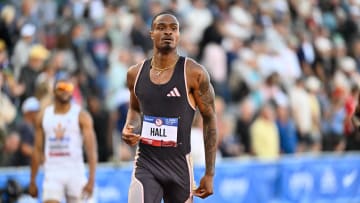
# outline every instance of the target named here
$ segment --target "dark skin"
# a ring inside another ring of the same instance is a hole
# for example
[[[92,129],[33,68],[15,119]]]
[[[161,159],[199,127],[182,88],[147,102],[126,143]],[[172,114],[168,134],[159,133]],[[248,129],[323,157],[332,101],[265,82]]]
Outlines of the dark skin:
[[[360,127],[360,94],[357,94],[357,105],[355,111],[353,116],[352,114],[352,119],[351,119],[353,124],[355,128],[359,129]]]
[[[186,72],[188,92],[188,96],[191,106],[198,108],[203,118],[203,129],[206,159],[206,168],[204,176],[201,178],[199,187],[192,194],[201,198],[206,198],[213,193],[213,179],[215,171],[215,161],[217,146],[216,144],[218,135],[216,127],[216,119],[214,103],[215,97],[214,91],[210,82],[210,78],[205,68],[193,60],[189,59],[186,64]],[[170,66],[175,63],[179,56],[178,55],[176,49],[180,35],[179,30],[179,23],[175,16],[167,14],[159,15],[154,21],[150,33],[154,46],[153,48],[154,52],[153,58],[154,66],[161,68],[165,68]],[[137,145],[140,139],[140,135],[134,132],[140,129],[141,123],[141,112],[139,102],[134,92],[134,86],[137,75],[142,64],[138,64],[129,68],[127,75],[127,84],[130,91],[130,103],[125,126],[122,133],[122,137],[125,142],[131,146]],[[171,78],[175,69],[171,68],[164,71],[159,75],[156,74],[156,70],[150,69],[150,78],[153,83],[158,84],[162,84],[167,83]]]
[[[90,197],[92,195],[94,186],[95,178],[95,173],[97,162],[97,146],[93,124],[92,118],[88,112],[82,110],[79,115],[79,124],[81,129],[86,153],[89,167],[89,178],[87,183],[83,188],[83,197],[86,198]],[[42,126],[42,122],[44,113],[40,112],[36,120],[35,127],[35,143],[31,166],[31,178],[29,188],[29,194],[33,197],[38,197],[38,189],[36,183],[36,178],[39,166],[44,155],[44,141],[45,137],[44,130]],[[64,114],[68,112],[71,106],[70,102],[72,93],[70,92],[55,89],[54,92],[55,97],[55,101],[54,105],[56,114]],[[58,203],[58,201],[53,200],[49,200],[44,203]],[[73,197],[65,197],[70,201]]]

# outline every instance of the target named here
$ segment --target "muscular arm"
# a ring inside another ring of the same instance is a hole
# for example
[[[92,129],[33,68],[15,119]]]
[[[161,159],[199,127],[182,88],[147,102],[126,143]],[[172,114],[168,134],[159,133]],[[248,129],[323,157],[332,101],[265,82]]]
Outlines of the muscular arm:
[[[203,129],[205,149],[205,154],[206,172],[205,170],[206,175],[214,176],[215,167],[215,160],[217,148],[217,139],[218,135],[216,127],[216,118],[214,101],[215,95],[214,90],[210,82],[210,79],[208,74],[203,68],[199,67],[197,71],[198,73],[196,77],[196,82],[193,88],[193,95],[197,106],[203,118]]]
[[[359,129],[360,127],[360,104],[358,101],[358,103],[355,110],[354,114],[353,114],[351,119],[353,124],[355,128]],[[360,95],[359,98],[358,100],[360,100]]]
[[[93,121],[89,113],[83,111],[80,113],[79,120],[82,131],[85,148],[87,158],[89,166],[89,182],[90,182],[94,183],[95,179],[95,173],[97,162],[97,144],[95,136],[95,132],[93,126]]]
[[[126,122],[125,126],[132,126],[136,129],[139,129],[141,125],[141,120],[140,109],[139,104],[134,92],[134,87],[137,74],[139,70],[139,65],[135,65],[137,66],[130,67],[127,74],[127,86],[130,92],[130,98],[129,107],[127,115]]]
[[[130,93],[130,102],[128,111],[125,125],[122,132],[122,138],[124,142],[131,146],[135,146],[139,141],[140,139],[139,130],[141,126],[141,117],[139,104],[134,92],[134,87],[137,74],[139,70],[139,65],[137,65],[130,68],[129,69],[127,75],[127,85],[129,89]]]
[[[35,183],[36,178],[38,171],[39,166],[41,162],[41,159],[43,151],[44,143],[44,132],[42,127],[42,123],[43,113],[41,112],[37,118],[36,120],[35,127],[35,137],[34,150],[32,155],[31,166],[31,182]]]
[[[139,105],[137,101],[136,97],[132,91],[130,93],[130,100],[129,107],[127,115],[126,122],[125,126],[129,126],[130,125],[134,127],[134,129],[138,130],[140,128],[141,124],[141,117],[139,109]]]

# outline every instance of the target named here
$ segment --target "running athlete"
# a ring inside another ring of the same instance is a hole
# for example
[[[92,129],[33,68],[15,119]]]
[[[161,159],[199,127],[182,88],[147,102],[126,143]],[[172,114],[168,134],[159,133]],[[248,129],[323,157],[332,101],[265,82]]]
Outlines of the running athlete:
[[[128,203],[160,203],[162,199],[167,203],[188,203],[193,201],[193,195],[205,198],[213,193],[213,183],[217,137],[216,120],[214,108],[214,91],[207,72],[204,67],[192,60],[178,55],[176,49],[179,38],[179,23],[176,17],[167,13],[160,13],[153,18],[150,35],[154,45],[153,50],[153,57],[139,64],[133,66],[128,70],[127,82],[130,93],[130,105],[125,126],[122,133],[122,137],[125,142],[132,146],[139,144],[132,179],[130,185]],[[206,167],[204,176],[201,178],[199,187],[195,188],[193,181],[193,171],[190,159],[190,130],[196,108],[198,108],[203,118],[205,150],[206,155],[205,159]]]
[[[91,197],[93,191],[96,165],[97,165],[97,147],[92,119],[89,114],[81,109],[81,107],[71,102],[71,97],[74,87],[72,83],[66,79],[61,79],[55,83],[54,93],[55,97],[55,103],[49,106],[41,113],[36,122],[35,148],[32,159],[31,170],[31,180],[29,188],[29,192],[33,197],[37,197],[38,193],[36,182],[36,178],[39,166],[44,156],[44,176],[42,202],[49,203],[60,203],[65,198],[67,203],[79,203]],[[85,147],[89,167],[89,179],[85,175],[85,166],[83,158],[83,142]]]

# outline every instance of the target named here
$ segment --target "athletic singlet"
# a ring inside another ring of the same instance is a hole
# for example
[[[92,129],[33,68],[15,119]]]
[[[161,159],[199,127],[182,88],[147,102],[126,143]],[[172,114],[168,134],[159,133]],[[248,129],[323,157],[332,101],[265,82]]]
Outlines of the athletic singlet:
[[[66,168],[82,170],[84,169],[83,151],[82,148],[83,144],[83,140],[79,123],[79,116],[81,109],[81,107],[75,104],[71,104],[71,106],[68,112],[64,114],[55,114],[54,109],[54,104],[46,108],[44,114],[42,124],[44,132],[45,152],[45,156],[44,167],[45,171],[48,170],[58,170],[62,168]]]
[[[134,88],[135,95],[137,96],[142,114],[141,140],[139,146],[139,154],[153,156],[163,159],[170,159],[175,156],[190,154],[190,132],[195,110],[190,104],[188,99],[186,82],[185,65],[186,58],[180,57],[174,69],[174,71],[169,81],[164,84],[155,84],[150,80],[151,59],[146,60],[139,71]]]

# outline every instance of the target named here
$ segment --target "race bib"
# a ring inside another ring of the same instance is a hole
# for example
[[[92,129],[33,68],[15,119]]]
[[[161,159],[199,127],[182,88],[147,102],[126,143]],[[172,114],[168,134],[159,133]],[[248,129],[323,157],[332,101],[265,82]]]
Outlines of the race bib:
[[[70,137],[63,137],[62,139],[58,139],[54,137],[48,139],[49,145],[49,156],[52,157],[59,157],[70,156],[70,149],[69,147]]]
[[[178,120],[178,118],[155,117],[145,115],[143,119],[143,122],[141,136],[141,141],[142,143],[154,146],[163,147],[176,147],[177,145]]]

